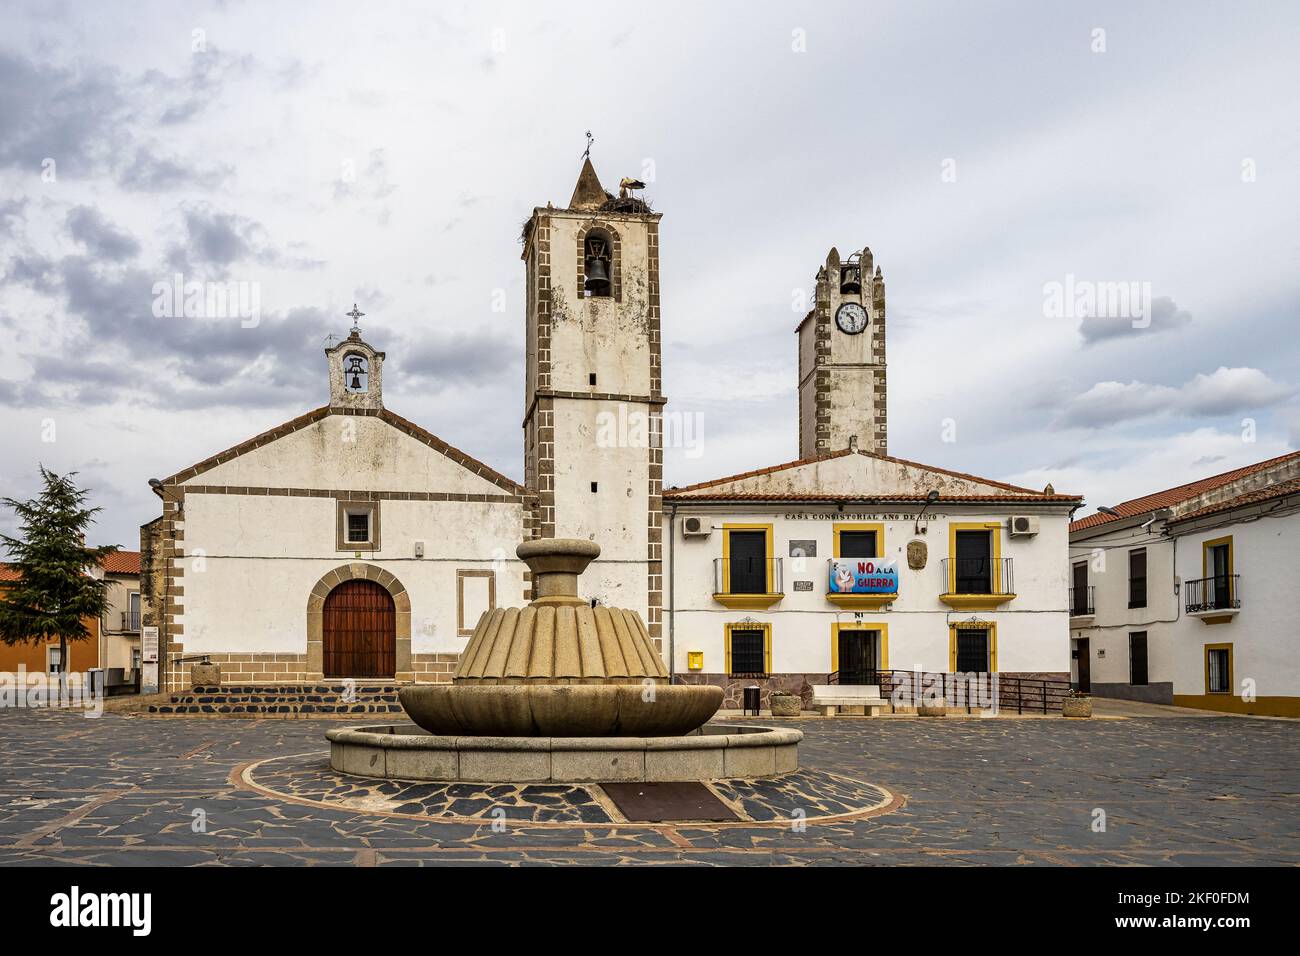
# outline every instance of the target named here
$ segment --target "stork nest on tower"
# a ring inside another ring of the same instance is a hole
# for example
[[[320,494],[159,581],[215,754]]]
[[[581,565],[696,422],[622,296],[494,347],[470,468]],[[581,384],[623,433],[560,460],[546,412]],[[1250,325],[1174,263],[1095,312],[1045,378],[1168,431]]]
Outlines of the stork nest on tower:
[[[653,211],[649,203],[642,198],[634,196],[616,197],[607,193],[607,199],[598,210],[604,212],[648,214]]]

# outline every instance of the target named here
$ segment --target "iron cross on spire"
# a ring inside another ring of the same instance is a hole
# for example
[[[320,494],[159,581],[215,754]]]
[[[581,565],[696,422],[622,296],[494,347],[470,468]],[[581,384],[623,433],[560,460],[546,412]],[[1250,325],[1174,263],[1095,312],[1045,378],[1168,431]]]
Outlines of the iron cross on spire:
[[[355,303],[352,311],[344,314],[353,319],[353,325],[350,331],[358,334],[360,333],[359,324],[359,319],[365,315],[365,313],[360,312],[357,307],[356,303]]]
[[[586,131],[587,145],[584,155],[584,159],[588,159],[590,154],[591,148],[594,142],[594,138],[590,130]]]

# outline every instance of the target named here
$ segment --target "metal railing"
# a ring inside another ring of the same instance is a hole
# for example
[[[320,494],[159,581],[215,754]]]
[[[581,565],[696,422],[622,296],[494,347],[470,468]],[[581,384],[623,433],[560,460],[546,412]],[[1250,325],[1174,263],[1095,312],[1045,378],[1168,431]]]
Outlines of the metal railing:
[[[921,672],[900,670],[874,670],[866,673],[872,678],[865,683],[878,685],[881,698],[890,703],[891,712],[902,706],[909,707],[941,699],[948,707],[964,707],[969,712],[973,709],[986,709],[994,706],[1001,711],[1013,710],[1019,714],[1060,712],[1063,699],[1069,696],[1072,686],[1068,680],[1029,678],[986,673]],[[842,684],[844,671],[836,671],[828,675],[827,682],[834,685]]]
[[[991,595],[1014,594],[1012,558],[948,558],[941,561],[948,594],[984,594]]]
[[[1221,575],[1185,581],[1183,585],[1184,589],[1187,613],[1192,613],[1224,609],[1236,609],[1241,607],[1239,587],[1239,575]]]
[[[781,558],[747,558],[733,559],[715,558],[714,562],[715,594],[775,594],[783,592],[783,570]]]
[[[139,610],[129,611],[121,611],[121,625],[120,630],[124,632],[136,632],[140,631],[140,619],[141,615]]]
[[[1069,610],[1071,616],[1085,616],[1094,615],[1095,611],[1094,596],[1096,586],[1087,586],[1083,588],[1071,587],[1069,591]]]

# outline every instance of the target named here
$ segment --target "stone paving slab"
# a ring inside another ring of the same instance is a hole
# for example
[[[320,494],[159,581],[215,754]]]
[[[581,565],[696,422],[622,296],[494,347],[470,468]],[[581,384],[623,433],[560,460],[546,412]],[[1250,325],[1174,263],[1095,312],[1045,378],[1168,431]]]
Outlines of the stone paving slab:
[[[578,820],[576,826],[548,827],[513,820],[497,831],[487,822],[461,822],[302,804],[249,789],[240,776],[251,764],[326,750],[323,730],[349,722],[222,721],[112,714],[90,721],[74,712],[0,711],[0,865],[218,865],[404,866],[419,865],[890,865],[941,864],[964,865],[1300,865],[1300,722],[1182,717],[1096,721],[826,719],[794,723],[805,733],[800,762],[811,774],[876,784],[904,798],[891,812],[869,818],[793,826],[767,825],[657,827]],[[727,797],[745,804],[745,784],[718,784]],[[1099,810],[1105,812],[1105,832],[1092,829]]]

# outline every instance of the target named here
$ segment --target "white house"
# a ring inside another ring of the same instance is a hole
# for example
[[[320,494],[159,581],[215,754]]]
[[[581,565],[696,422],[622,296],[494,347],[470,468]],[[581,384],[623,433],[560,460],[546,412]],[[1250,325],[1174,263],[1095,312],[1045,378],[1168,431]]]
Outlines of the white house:
[[[732,702],[746,684],[803,693],[835,674],[842,684],[877,684],[877,671],[978,672],[1037,679],[1068,680],[1067,578],[1057,563],[1067,546],[1070,515],[1080,498],[1036,491],[850,448],[826,456],[665,492],[669,554],[667,609],[674,671],[688,679],[723,686]]]
[[[1293,627],[1300,551],[1300,451],[1127,501],[1072,523],[1070,537],[1072,678],[1095,694],[1243,713],[1300,716],[1300,664]]]
[[[186,660],[200,654],[222,665],[225,681],[285,683],[349,677],[446,681],[482,611],[527,600],[529,580],[513,549],[525,537],[594,538],[603,552],[582,577],[582,593],[596,602],[638,610],[670,668],[687,680],[803,687],[838,671],[848,683],[881,669],[970,670],[1065,679],[1068,671],[1065,554],[1069,518],[1081,498],[1021,488],[887,456],[884,280],[867,249],[841,260],[833,249],[818,273],[816,303],[798,329],[800,462],[664,492],[659,274],[659,216],[637,197],[607,194],[587,160],[567,207],[536,207],[522,234],[526,278],[523,484],[518,484],[387,409],[383,400],[383,357],[357,330],[327,351],[329,404],[156,482],[164,516],[146,527],[145,546],[162,553],[151,607],[163,630],[165,683],[183,684]]]

